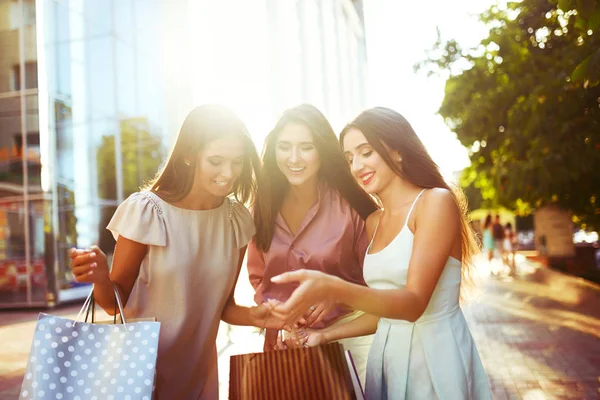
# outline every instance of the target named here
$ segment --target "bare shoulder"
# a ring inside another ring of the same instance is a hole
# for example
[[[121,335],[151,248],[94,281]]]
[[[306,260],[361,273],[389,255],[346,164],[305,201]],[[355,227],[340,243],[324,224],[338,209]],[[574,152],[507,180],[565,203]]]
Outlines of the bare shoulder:
[[[376,210],[368,216],[365,222],[365,225],[368,237],[370,239],[373,237],[375,229],[380,217],[382,211],[380,210]]]
[[[459,217],[459,210],[454,195],[450,190],[443,188],[432,188],[424,192],[423,195],[420,213],[423,216],[427,216],[431,217],[438,216],[442,216],[448,218]]]

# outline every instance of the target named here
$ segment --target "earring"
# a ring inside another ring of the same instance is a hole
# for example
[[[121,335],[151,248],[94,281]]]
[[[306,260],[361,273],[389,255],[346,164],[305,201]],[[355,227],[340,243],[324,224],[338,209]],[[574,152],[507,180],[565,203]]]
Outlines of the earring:
[[[403,159],[399,156],[397,159],[398,162],[401,162],[402,160]]]
[[[184,160],[184,164],[187,166],[190,166],[190,161],[188,160]]]

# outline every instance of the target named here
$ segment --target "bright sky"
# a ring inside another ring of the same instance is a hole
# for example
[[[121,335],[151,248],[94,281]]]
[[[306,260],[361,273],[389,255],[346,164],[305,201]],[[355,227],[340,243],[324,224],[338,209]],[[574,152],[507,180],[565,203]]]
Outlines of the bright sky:
[[[444,96],[444,77],[428,76],[423,72],[416,75],[412,66],[426,57],[425,52],[431,48],[436,39],[436,25],[440,28],[443,39],[455,38],[463,47],[475,47],[487,34],[487,30],[477,19],[476,14],[485,10],[496,2],[492,0],[462,0],[429,2],[389,0],[365,0],[365,18],[369,73],[369,93],[368,106],[384,106],[394,109],[404,115],[409,121],[428,149],[431,155],[447,177],[454,171],[458,171],[469,165],[467,151],[445,124],[437,112]]]
[[[437,112],[444,95],[444,78],[413,72],[413,65],[425,58],[425,52],[431,48],[436,39],[436,25],[440,28],[443,39],[456,38],[463,47],[475,47],[488,31],[474,16],[486,9],[496,0],[463,0],[426,2],[391,0],[364,0],[368,66],[368,94],[367,107],[379,105],[397,110],[409,120],[446,177],[469,165],[467,150],[460,145],[454,133],[450,132]],[[262,147],[263,139],[274,123],[273,108],[284,109],[300,102],[302,91],[295,79],[286,79],[286,97],[274,104],[269,87],[274,78],[268,69],[269,49],[269,26],[264,9],[269,3],[264,0],[250,1],[234,0],[224,1],[196,0],[190,3],[190,14],[193,21],[189,28],[197,51],[191,54],[193,76],[199,77],[192,83],[195,104],[214,102],[226,104],[235,110],[247,124],[258,148]],[[294,77],[302,61],[295,38],[281,37],[278,58],[290,72]],[[281,16],[294,15],[294,2],[280,1]],[[280,20],[280,24],[297,24],[298,20],[293,16],[293,20]],[[328,115],[335,129],[340,128],[334,119],[335,115]]]

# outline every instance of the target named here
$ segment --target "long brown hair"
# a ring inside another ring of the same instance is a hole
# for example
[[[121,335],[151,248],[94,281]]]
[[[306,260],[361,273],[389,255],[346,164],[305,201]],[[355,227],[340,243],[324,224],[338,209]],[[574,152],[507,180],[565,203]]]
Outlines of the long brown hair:
[[[424,188],[444,188],[451,192],[460,211],[461,240],[462,256],[462,271],[463,279],[468,284],[464,288],[471,286],[473,279],[472,271],[473,257],[478,251],[478,247],[475,235],[470,224],[467,201],[462,189],[456,186],[451,188],[442,176],[436,163],[432,160],[425,147],[409,123],[402,115],[395,111],[384,107],[376,107],[363,112],[343,129],[340,139],[342,143],[345,135],[352,127],[361,131],[370,145],[383,159],[388,166],[399,176],[417,186]],[[398,152],[402,160],[402,166],[392,158],[392,152]],[[461,289],[461,295],[465,292]]]
[[[325,116],[315,107],[309,104],[302,104],[285,111],[267,137],[265,143],[262,156],[263,164],[262,178],[257,195],[254,213],[254,218],[257,232],[255,237],[257,248],[265,253],[269,249],[273,237],[275,220],[289,186],[289,182],[279,168],[276,161],[276,142],[281,131],[288,123],[297,123],[306,126],[311,132],[321,161],[321,165],[318,173],[320,180],[326,182],[330,188],[337,190],[341,197],[364,219],[377,209],[373,199],[365,192],[361,188],[351,174],[342,152],[336,135]]]
[[[244,161],[241,174],[234,184],[230,193],[240,202],[248,204],[253,200],[257,184],[257,173],[260,168],[260,160],[246,127],[240,118],[230,110],[222,106],[209,104],[196,107],[190,112],[183,123],[174,146],[164,166],[157,174],[156,178],[147,185],[146,189],[157,193],[164,200],[174,202],[182,199],[190,193],[194,179],[198,154],[208,143],[216,139],[226,137],[237,137],[244,142]]]

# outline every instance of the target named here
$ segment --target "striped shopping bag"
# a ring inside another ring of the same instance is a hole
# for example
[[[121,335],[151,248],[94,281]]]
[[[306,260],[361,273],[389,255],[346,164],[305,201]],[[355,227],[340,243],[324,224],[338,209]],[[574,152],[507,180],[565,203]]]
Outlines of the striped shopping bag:
[[[271,400],[288,399],[301,400],[305,399],[315,400],[324,399],[354,400],[362,399],[362,392],[360,386],[356,387],[351,375],[352,370],[349,366],[349,362],[341,344],[336,342],[309,348],[297,348],[285,350],[230,356],[230,367],[229,398],[233,400]]]

